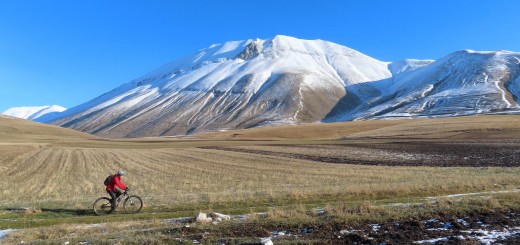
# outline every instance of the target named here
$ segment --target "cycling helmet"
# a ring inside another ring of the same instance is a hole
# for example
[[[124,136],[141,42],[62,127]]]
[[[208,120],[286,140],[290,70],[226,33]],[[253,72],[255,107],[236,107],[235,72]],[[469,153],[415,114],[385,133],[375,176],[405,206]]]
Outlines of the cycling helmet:
[[[123,170],[119,170],[117,173],[117,175],[123,176],[124,174],[125,176],[125,172]]]

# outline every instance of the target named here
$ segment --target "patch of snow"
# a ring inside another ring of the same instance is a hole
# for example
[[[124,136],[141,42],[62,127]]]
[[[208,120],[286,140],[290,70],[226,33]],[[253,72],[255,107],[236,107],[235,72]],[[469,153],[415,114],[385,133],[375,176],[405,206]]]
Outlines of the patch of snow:
[[[474,230],[460,231],[464,233],[469,233],[471,238],[479,240],[482,244],[491,244],[497,240],[500,239],[506,239],[510,237],[516,236],[520,236],[520,227],[513,227],[515,228],[506,229],[506,228],[501,231],[494,230],[488,231],[490,230],[477,229],[479,230]]]
[[[374,232],[380,231],[378,230],[382,227],[378,224],[369,224],[369,225],[372,229]]]
[[[272,233],[272,237],[277,237],[284,236],[286,235],[286,231],[275,231],[273,232]]]
[[[506,95],[506,91],[502,90],[502,88],[500,86],[500,81],[498,80],[493,81],[493,83],[496,87],[496,89],[500,92],[502,99],[502,101],[506,104],[506,108],[509,108],[513,105],[507,100]],[[486,83],[489,78],[486,74]]]
[[[16,229],[7,229],[3,230],[0,230],[0,240],[2,240],[6,236],[11,233],[17,231]]]
[[[453,226],[454,225],[450,222],[446,222],[448,223],[444,223],[443,226],[444,229],[451,229]]]
[[[362,230],[356,230],[352,229],[354,230],[342,230],[339,232],[341,235],[356,234],[354,233],[359,232]]]
[[[436,238],[428,240],[414,241],[415,244],[425,244],[423,243],[429,244],[433,244],[437,242],[444,241],[448,241],[448,237],[442,237],[440,238]]]
[[[470,224],[466,221],[463,219],[458,219],[457,222],[460,223],[465,226],[469,226]]]
[[[412,71],[426,66],[431,64],[436,61],[434,60],[426,60],[408,59],[404,59],[406,60],[402,60],[390,63],[388,66],[389,69],[393,75],[399,74],[399,73]]]
[[[261,244],[266,245],[273,245],[273,243],[270,237],[266,238],[262,238],[260,242]]]
[[[416,241],[413,243],[418,244],[424,244],[422,243],[430,244],[434,244],[441,241],[447,242],[452,237],[441,237],[439,238],[438,238],[427,240]],[[464,237],[459,235],[459,236],[454,237],[457,238],[461,240],[465,240],[465,238]]]
[[[432,228],[426,229],[429,231],[446,231],[450,229],[446,228],[442,227],[444,228]]]
[[[434,218],[431,219],[427,220],[426,219],[425,223],[435,223],[439,222],[439,220]]]

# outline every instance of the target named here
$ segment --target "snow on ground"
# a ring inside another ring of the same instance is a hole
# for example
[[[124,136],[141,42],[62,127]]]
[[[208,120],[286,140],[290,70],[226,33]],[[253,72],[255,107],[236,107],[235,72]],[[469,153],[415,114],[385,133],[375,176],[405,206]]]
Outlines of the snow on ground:
[[[437,242],[443,241],[445,242],[449,241],[449,237],[442,237],[440,238],[431,239],[427,240],[423,240],[414,242],[414,243],[419,244],[433,244]],[[464,237],[462,236],[458,236],[459,239],[464,240]]]
[[[460,232],[470,234],[466,237],[462,235],[454,237],[460,240],[465,240],[468,238],[475,239],[484,244],[489,245],[500,239],[505,239],[516,236],[520,236],[520,227],[516,227],[512,228],[504,228],[502,231],[492,230],[477,229],[471,230],[463,230]],[[433,244],[440,241],[449,241],[451,237],[441,237],[425,240],[415,241],[414,244]]]
[[[504,239],[515,236],[520,236],[520,227],[516,227],[512,228],[505,228],[501,231],[493,230],[490,231],[481,229],[476,230],[472,230],[462,231],[464,233],[469,233],[471,238],[477,239],[478,240],[483,244],[491,244],[497,240],[500,239]]]
[[[5,230],[0,230],[0,241],[6,236],[11,233],[17,231],[16,229],[7,229]]]

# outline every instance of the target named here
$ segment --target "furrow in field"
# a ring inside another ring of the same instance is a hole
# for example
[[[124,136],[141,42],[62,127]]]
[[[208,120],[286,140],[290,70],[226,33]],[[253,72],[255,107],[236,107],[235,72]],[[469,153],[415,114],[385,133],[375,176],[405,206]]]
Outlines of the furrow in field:
[[[19,179],[26,180],[32,180],[33,176],[35,176],[42,172],[45,166],[50,160],[53,153],[53,149],[44,148],[35,154],[30,156],[29,158],[23,159],[19,159],[13,167],[9,172],[8,178],[16,180],[16,179],[21,180]],[[34,181],[25,181],[21,183],[25,184],[23,185],[34,183]]]
[[[49,161],[44,164],[41,169],[42,172],[38,174],[37,178],[42,180],[37,188],[41,188],[40,193],[41,196],[50,196],[56,198],[58,198],[60,194],[62,195],[66,193],[69,194],[71,193],[64,192],[66,188],[70,191],[68,187],[67,182],[63,182],[64,178],[68,178],[66,169],[65,171],[66,166],[75,164],[70,161],[70,149],[55,149],[52,153],[48,159]],[[48,175],[45,173],[50,173],[51,171],[53,174]],[[44,173],[47,177],[42,176]]]
[[[143,149],[107,148],[45,147],[27,150],[10,165],[8,172],[0,172],[0,194],[4,200],[14,202],[81,202],[90,205],[95,198],[106,194],[102,183],[106,175],[115,173],[118,169],[127,170],[127,175],[122,180],[132,188],[134,193],[143,196],[151,206],[153,201],[159,204],[175,202],[180,203],[209,202],[218,201],[227,202],[288,197],[310,198],[323,195],[369,196],[384,195],[402,195],[420,193],[442,193],[446,191],[482,190],[490,187],[519,185],[519,168],[492,168],[488,169],[366,166],[327,163],[269,155],[260,155],[253,153],[184,147],[180,148]],[[269,146],[264,148],[274,151],[296,151],[302,153],[316,152],[342,154],[334,151],[338,147],[318,146],[313,150],[313,146],[295,147],[281,147]]]
[[[38,148],[40,149],[31,149],[30,151],[23,153],[17,157],[13,159],[12,160],[11,162],[7,162],[5,176],[5,178],[9,178],[15,176],[17,176],[23,174],[22,170],[26,167],[22,166],[26,161],[33,162],[35,162],[37,158],[39,158],[44,149]]]
[[[193,149],[191,154],[193,158],[206,161],[210,164],[220,167],[224,166],[230,170],[240,169],[242,172],[255,174],[269,172],[275,169],[284,173],[293,173],[297,168],[309,166],[314,166],[318,167],[315,163],[311,163],[303,160],[298,161],[287,161],[283,158],[271,156],[259,156],[256,154],[236,152],[232,153],[217,150],[207,149]],[[283,165],[283,167],[279,166]]]

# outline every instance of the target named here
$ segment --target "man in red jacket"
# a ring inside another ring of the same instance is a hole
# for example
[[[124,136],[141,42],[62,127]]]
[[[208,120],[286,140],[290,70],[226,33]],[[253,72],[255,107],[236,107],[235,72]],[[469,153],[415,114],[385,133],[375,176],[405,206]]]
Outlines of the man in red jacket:
[[[128,190],[128,188],[121,180],[121,176],[125,175],[125,171],[119,170],[112,178],[106,188],[107,193],[108,192],[112,199],[111,200],[111,204],[112,202],[110,213],[115,209],[116,205],[116,199],[122,194],[121,190],[117,189],[119,188],[123,190]]]

